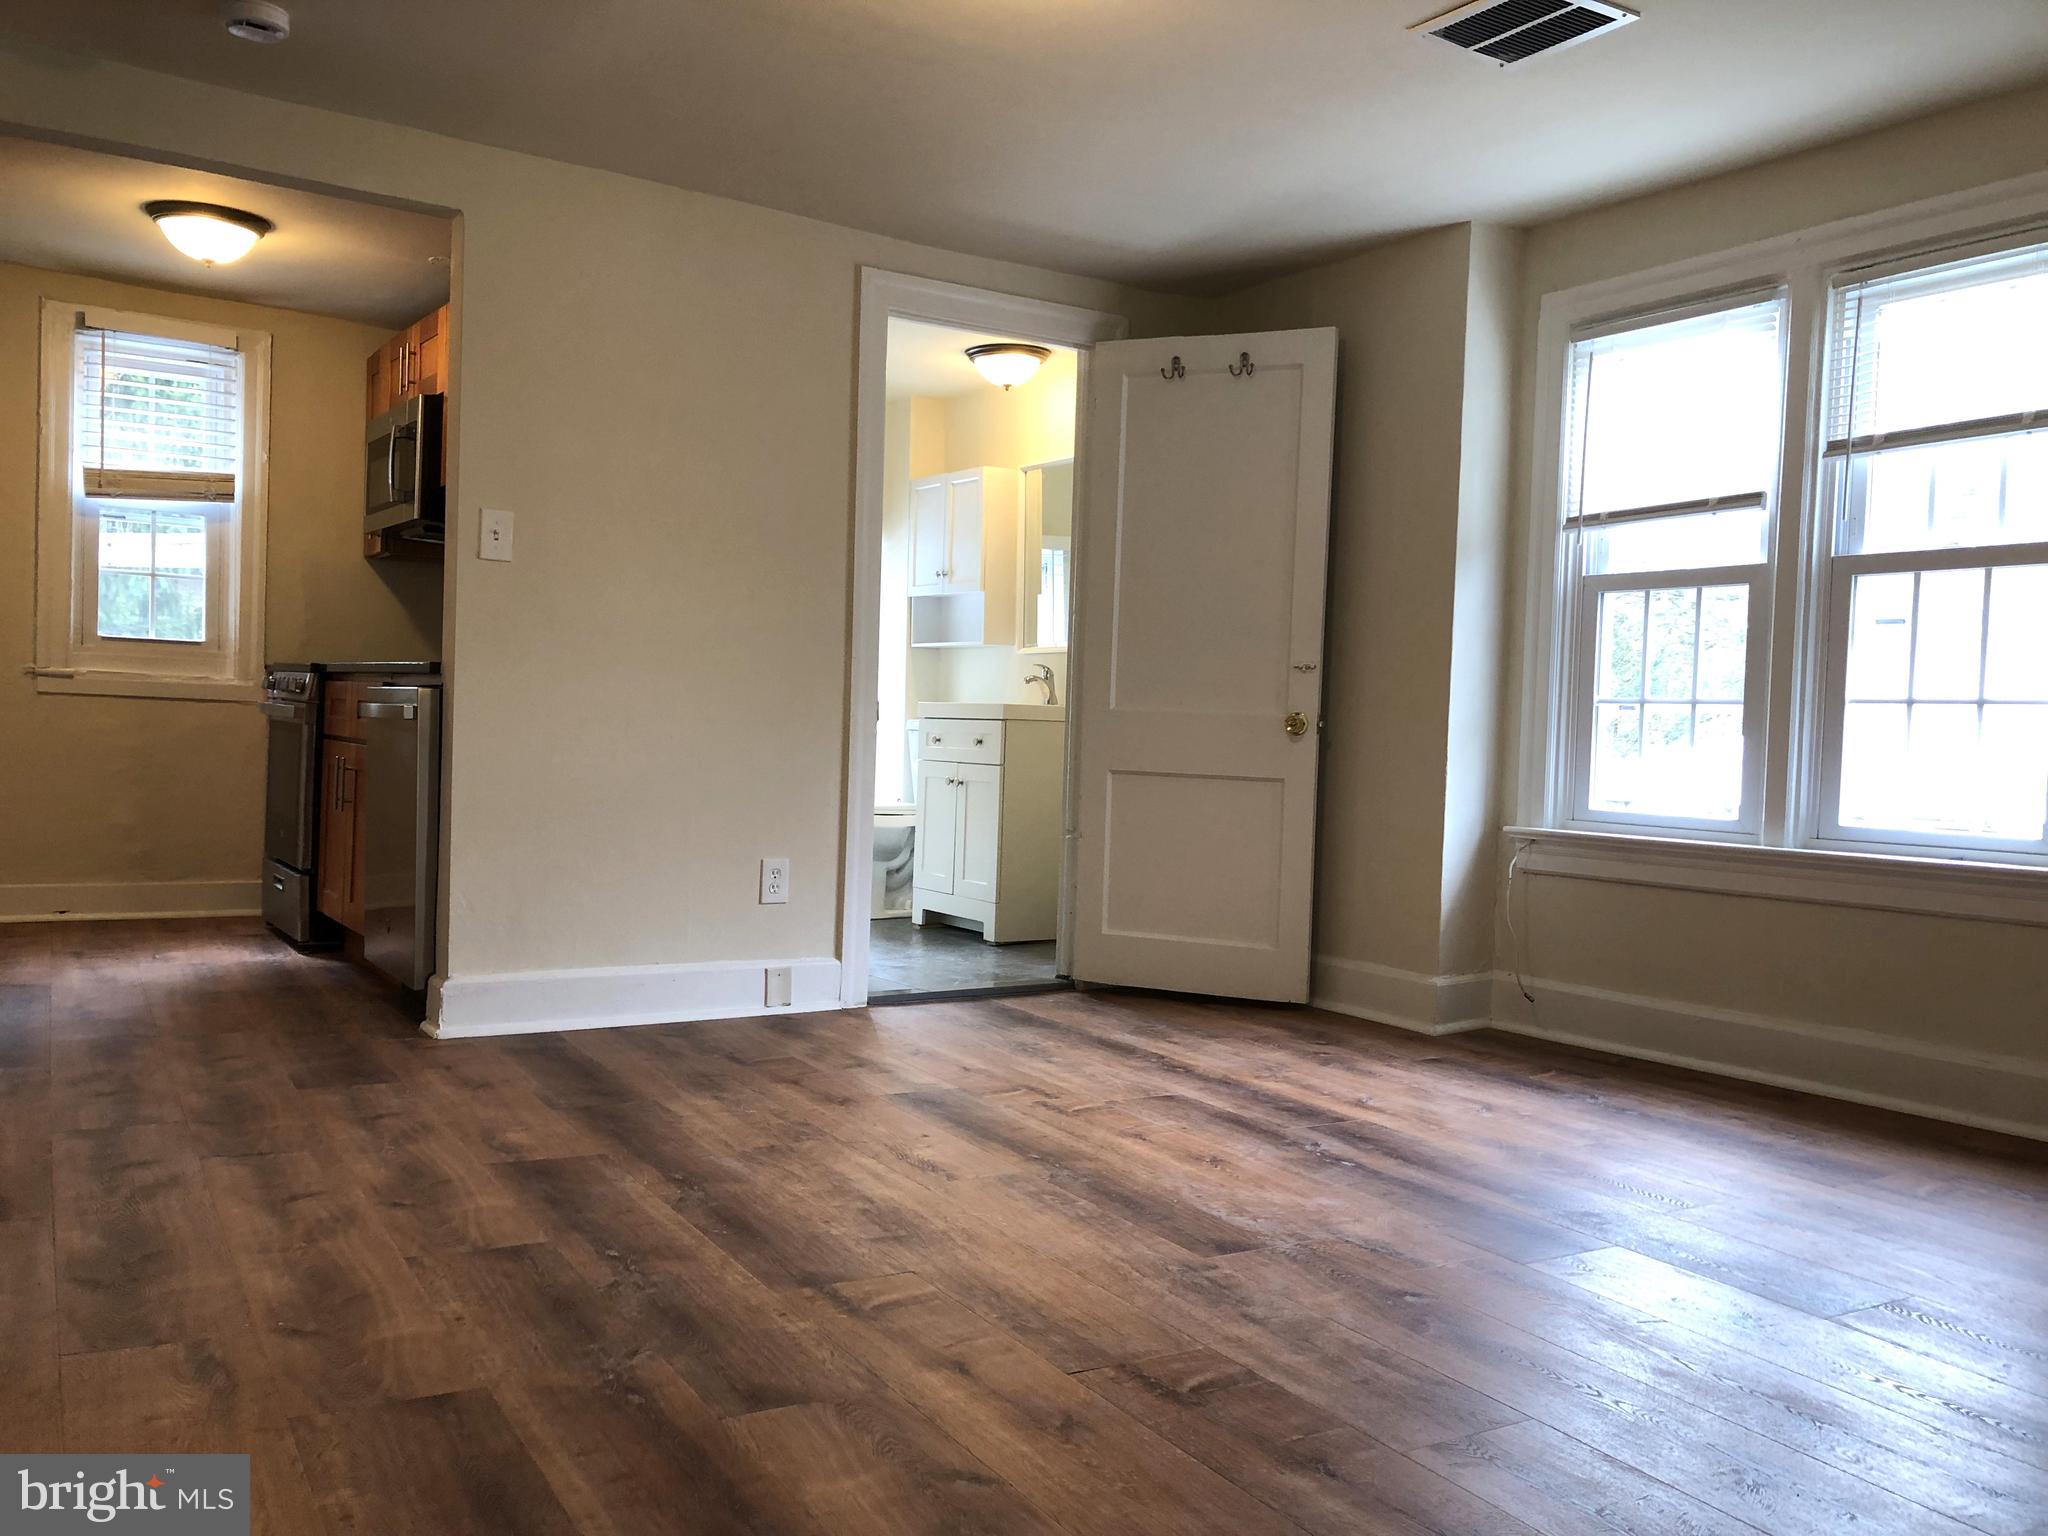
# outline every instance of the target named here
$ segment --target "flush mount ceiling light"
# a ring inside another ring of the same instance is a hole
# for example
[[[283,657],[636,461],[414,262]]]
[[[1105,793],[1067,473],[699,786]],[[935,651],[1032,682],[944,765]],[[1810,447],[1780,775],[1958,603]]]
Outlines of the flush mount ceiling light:
[[[143,209],[173,246],[187,256],[209,266],[230,263],[241,258],[274,227],[270,221],[245,211],[199,202],[168,200],[146,203]]]
[[[281,6],[266,0],[229,0],[222,8],[223,20],[229,34],[239,40],[262,44],[272,44],[284,41],[290,34],[290,14]]]
[[[985,379],[1007,391],[1017,384],[1027,382],[1050,356],[1050,349],[1041,346],[1019,343],[988,343],[967,348],[965,354]]]

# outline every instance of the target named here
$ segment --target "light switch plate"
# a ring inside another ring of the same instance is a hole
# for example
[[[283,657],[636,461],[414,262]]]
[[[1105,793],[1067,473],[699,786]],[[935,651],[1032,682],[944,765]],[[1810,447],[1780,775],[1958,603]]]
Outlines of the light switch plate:
[[[512,511],[485,508],[481,510],[479,558],[486,560],[509,561],[513,558],[513,542],[514,520]]]
[[[788,900],[789,876],[789,861],[787,857],[773,857],[762,859],[760,877],[760,904],[786,904]]]
[[[791,968],[786,966],[764,968],[764,1007],[787,1007],[793,1004],[793,985]]]

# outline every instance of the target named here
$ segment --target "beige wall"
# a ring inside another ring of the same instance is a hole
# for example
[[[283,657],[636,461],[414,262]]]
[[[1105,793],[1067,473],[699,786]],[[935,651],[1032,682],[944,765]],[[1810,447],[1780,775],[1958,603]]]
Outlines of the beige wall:
[[[860,267],[869,265],[1128,314],[1137,332],[1175,329],[1184,307],[1102,283],[928,249],[658,185],[129,69],[0,49],[0,95],[15,120],[39,128],[459,211],[454,373],[457,392],[447,660],[451,668],[445,975],[458,982],[507,972],[832,955],[836,949],[847,684],[855,322]],[[483,565],[471,555],[478,507],[515,512],[517,560]],[[773,853],[793,860],[790,902],[758,906],[758,860]]]
[[[38,694],[24,670],[32,660],[37,464],[39,312],[44,297],[268,332],[273,336],[269,524],[264,652],[269,658],[435,657],[439,647],[439,568],[372,564],[360,558],[362,368],[383,332],[357,323],[10,265],[0,265],[0,638],[0,758],[0,912],[45,910],[45,895],[22,888],[233,881],[247,888],[236,904],[253,908],[261,856],[262,726],[252,704]],[[112,892],[48,898],[89,910],[137,910],[138,895]]]
[[[1523,941],[1517,953],[1504,922],[1499,931],[1500,960],[1535,978],[1672,1004],[1675,1009],[1723,1009],[1776,1021],[1786,1032],[1761,1031],[1754,1041],[1613,1009],[1596,1015],[1586,998],[1567,996],[1539,1005],[1539,1026],[1824,1083],[1851,1051],[1870,1058],[1871,1092],[1914,1101],[1932,1053],[1989,1052],[2048,1067],[2048,932],[2038,928],[1544,877],[1522,881],[1515,906]],[[1537,318],[1543,294],[2048,168],[2048,87],[1973,104],[1743,171],[1612,205],[1529,231],[1522,274],[1516,448],[1511,679],[1520,677],[1521,580],[1527,527]],[[1762,1059],[1813,1029],[1854,1031],[1856,1040],[1830,1042],[1833,1059],[1782,1068]],[[1520,731],[1514,721],[1505,739],[1511,753]],[[2048,1105],[2048,1087],[2035,1084],[2036,1102]],[[1506,702],[1517,713],[1518,687]]]

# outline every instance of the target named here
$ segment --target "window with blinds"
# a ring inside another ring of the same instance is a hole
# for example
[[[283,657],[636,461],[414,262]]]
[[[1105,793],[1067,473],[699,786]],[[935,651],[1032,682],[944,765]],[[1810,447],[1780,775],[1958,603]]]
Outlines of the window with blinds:
[[[1569,354],[1563,522],[1569,552],[1573,706],[1572,801],[1575,820],[1661,826],[1743,829],[1756,821],[1763,735],[1756,668],[1767,603],[1765,584],[1783,405],[1783,300],[1775,295],[1595,330],[1574,340]]]
[[[1830,716],[1825,733],[1829,834],[1849,839],[1934,842],[2034,851],[2048,849],[2048,244],[1973,258],[1848,276],[1831,291],[1822,502],[1831,512]]]
[[[175,337],[83,326],[77,331],[74,412],[76,453],[85,496],[168,502],[233,502],[241,456],[241,356],[234,348]]]

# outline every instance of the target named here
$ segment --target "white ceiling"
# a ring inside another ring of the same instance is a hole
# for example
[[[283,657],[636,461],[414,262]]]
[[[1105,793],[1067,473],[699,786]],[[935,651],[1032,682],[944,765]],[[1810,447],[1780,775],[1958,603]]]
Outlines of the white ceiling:
[[[761,203],[928,243],[1159,286],[1206,287],[1408,230],[1476,217],[1521,222],[1756,159],[2048,75],[2048,19],[2040,0],[1639,0],[1643,22],[1507,72],[1406,27],[1444,8],[1446,0],[665,0],[293,0],[291,40],[265,47],[228,39],[211,0],[68,0],[6,7],[0,34]]]
[[[888,328],[885,391],[888,398],[925,397],[945,398],[993,388],[965,356],[965,349],[981,343],[1018,340],[1008,335],[955,329],[892,316]],[[1074,369],[1074,351],[1056,346],[1044,368],[1050,372]]]
[[[30,140],[0,136],[0,260],[109,278],[399,327],[448,298],[450,224],[440,217]],[[144,201],[183,198],[242,208],[272,220],[276,227],[239,262],[210,269],[176,252],[140,208]]]

